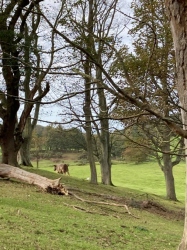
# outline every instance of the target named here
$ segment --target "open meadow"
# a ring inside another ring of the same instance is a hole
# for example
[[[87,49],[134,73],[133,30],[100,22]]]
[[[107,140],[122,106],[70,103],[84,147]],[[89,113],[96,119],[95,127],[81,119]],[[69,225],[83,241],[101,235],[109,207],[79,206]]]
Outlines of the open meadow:
[[[159,169],[158,163],[153,161],[140,164],[128,163],[121,162],[117,161],[113,161],[112,168],[112,179],[114,186],[125,187],[141,191],[146,193],[150,193],[164,197],[165,197],[165,184],[164,175],[160,168]],[[181,163],[174,167],[173,169],[175,181],[177,197],[178,200],[184,202],[185,196],[185,162],[181,162]],[[79,178],[84,181],[90,177],[89,165],[80,165],[76,162],[74,162],[69,156],[64,162],[69,164],[70,175],[73,177]],[[54,161],[42,160],[39,164],[39,168],[45,170],[49,171],[54,173],[53,168]],[[101,177],[99,164],[97,164],[98,181],[100,182],[100,177]],[[34,167],[36,167],[36,163],[33,161]]]
[[[184,210],[185,171],[184,162],[174,168],[176,183],[176,191],[179,202],[168,201],[164,199],[165,192],[164,179],[163,174],[155,162],[151,162],[137,165],[118,162],[113,163],[112,168],[113,182],[115,186],[92,185],[86,180],[89,176],[89,169],[88,165],[79,166],[74,162],[70,162],[69,170],[71,176],[62,176],[62,181],[71,194],[67,196],[61,196],[53,195],[43,192],[37,187],[13,180],[0,180],[0,188],[1,192],[0,201],[0,232],[1,236],[0,245],[0,249],[13,250],[57,250],[62,249],[73,250],[78,249],[101,250],[105,249],[110,250],[171,250],[176,249],[182,236],[183,226]],[[39,164],[39,168],[30,168],[28,170],[53,179],[59,178],[60,174],[56,174],[53,170],[53,161],[42,160]],[[98,166],[98,177],[100,175]]]

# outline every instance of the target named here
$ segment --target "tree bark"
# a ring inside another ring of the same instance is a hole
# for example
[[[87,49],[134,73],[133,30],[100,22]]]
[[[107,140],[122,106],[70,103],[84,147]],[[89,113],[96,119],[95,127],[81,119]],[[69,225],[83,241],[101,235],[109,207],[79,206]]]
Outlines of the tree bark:
[[[83,110],[84,110],[85,120],[86,141],[87,145],[87,150],[90,167],[91,177],[90,182],[93,184],[97,184],[97,172],[94,158],[93,149],[93,144],[91,128],[91,109],[90,105],[91,101],[90,90],[90,79],[85,78],[85,104]],[[84,66],[84,69],[87,74],[90,71],[89,66],[89,61],[87,61]]]
[[[105,154],[103,159],[101,161],[101,180],[102,184],[109,185],[113,185],[111,178],[111,165],[109,165],[109,162],[107,158],[107,155]]]
[[[8,130],[1,138],[1,142],[0,142],[2,153],[2,161],[3,163],[12,165],[18,167],[17,156],[19,148],[19,146],[16,146],[15,140],[14,137],[13,128],[11,132],[11,128],[7,125],[7,128],[10,128],[8,134]]]
[[[91,85],[90,78],[88,77],[84,77],[85,85],[85,104],[83,108],[84,113],[85,117],[85,126],[86,136],[87,148],[89,163],[90,164],[91,178],[90,182],[94,184],[98,184],[97,177],[97,173],[95,161],[94,156],[93,144],[92,131],[91,121],[92,117],[91,106]],[[89,6],[88,25],[89,34],[88,36],[88,40],[85,45],[89,48],[94,44],[92,44],[93,38],[91,35],[93,31],[93,0],[89,1]],[[91,76],[91,71],[92,65],[88,56],[86,56],[86,59],[84,63],[83,62],[84,71],[86,75]]]
[[[162,169],[164,173],[166,189],[166,197],[167,199],[176,201],[177,200],[175,188],[175,183],[173,173],[173,166],[175,165],[173,161],[172,163],[172,159],[173,157],[168,153],[162,153],[163,163]],[[170,130],[166,127],[164,125],[163,130],[163,137],[162,135],[163,140],[161,148],[162,152],[171,152],[171,147],[170,143],[171,139],[171,135]]]
[[[42,75],[40,72],[40,66],[41,62],[40,53],[38,49],[38,38],[37,29],[40,23],[40,10],[38,5],[37,7],[37,12],[38,12],[35,18],[37,18],[32,20],[32,29],[36,32],[31,32],[29,35],[29,30],[26,24],[25,27],[25,31],[24,29],[25,37],[25,42],[27,45],[25,48],[24,52],[24,56],[25,64],[27,64],[27,67],[25,69],[25,78],[23,83],[25,95],[25,99],[29,99],[31,95],[31,90],[29,86],[32,78],[32,66],[30,60],[30,49],[33,45],[33,53],[35,54],[37,67],[35,75],[38,82],[38,95],[42,94],[41,82],[42,84]],[[20,148],[21,160],[21,164],[25,166],[31,166],[32,168],[32,165],[30,157],[30,151],[32,135],[34,129],[37,123],[39,114],[40,107],[40,103],[38,102],[33,106],[35,107],[34,114],[34,118],[31,122],[31,116],[29,115],[26,121],[26,122],[23,133],[24,141]],[[26,102],[24,105],[26,109]]]
[[[50,193],[57,194],[61,194],[68,195],[68,193],[67,189],[60,184],[60,178],[55,180],[51,180],[42,176],[32,173],[26,171],[16,167],[10,165],[4,164],[0,164],[0,177],[5,178],[14,178],[37,186],[46,191]]]
[[[101,150],[100,153],[101,176],[101,180],[102,184],[109,185],[114,185],[112,184],[111,175],[111,155],[110,138],[108,112],[108,110],[106,98],[104,91],[105,90],[101,87],[101,83],[103,82],[102,76],[102,72],[97,66],[96,69],[96,76],[99,81],[100,81],[97,85],[97,91],[99,102],[99,117],[101,129],[100,127],[100,134],[98,130],[98,135],[100,143]],[[102,52],[102,45],[101,43],[101,47],[98,52],[98,60],[102,66],[101,50]]]
[[[165,179],[166,187],[166,198],[170,200],[177,201],[177,199],[175,189],[175,185],[173,173],[173,168],[169,166],[170,167],[168,167],[163,170]]]
[[[170,21],[174,45],[176,60],[176,85],[179,97],[181,108],[182,120],[183,124],[183,128],[186,132],[187,128],[187,17],[187,0],[165,0],[166,10],[167,10]],[[177,250],[187,250],[187,187],[186,189],[185,214],[185,218],[183,236],[180,244]],[[185,139],[185,152],[187,155],[187,139]],[[186,158],[186,183],[187,181],[187,156]]]
[[[99,137],[100,141],[100,145],[101,149],[100,156],[101,174],[101,180],[102,184],[109,185],[114,185],[112,184],[111,175],[111,153],[110,144],[109,125],[108,115],[107,110],[105,114],[107,116],[103,117],[100,117],[101,129],[101,133]],[[100,105],[100,109],[102,110],[106,110],[107,108],[106,106]]]
[[[33,167],[33,166],[30,159],[30,146],[31,138],[29,137],[24,137],[24,141],[22,145],[21,146],[20,150],[21,160],[21,165],[26,166]]]
[[[87,129],[86,133],[87,149],[89,162],[90,166],[90,170],[91,174],[90,183],[95,184],[97,184],[98,183],[97,178],[97,172],[94,158],[93,151],[92,135],[91,134],[90,129]]]
[[[35,113],[35,118],[32,123],[31,121],[31,117],[29,116],[26,122],[26,124],[23,133],[24,140],[22,144],[20,149],[21,161],[21,165],[26,166],[33,167],[32,162],[31,164],[30,153],[31,144],[32,134],[34,129],[36,125],[38,119],[39,109],[39,108],[37,109],[37,106],[39,106],[39,104],[36,104]],[[36,116],[36,112],[37,110],[37,115]]]
[[[187,250],[187,157],[185,157],[186,163],[186,183],[185,198],[185,214],[184,227],[182,239],[180,245],[179,244],[178,250]],[[187,139],[185,139],[185,153],[187,156]],[[182,121],[186,121],[186,125],[187,123],[187,119],[186,119]],[[187,130],[187,125],[186,127]]]

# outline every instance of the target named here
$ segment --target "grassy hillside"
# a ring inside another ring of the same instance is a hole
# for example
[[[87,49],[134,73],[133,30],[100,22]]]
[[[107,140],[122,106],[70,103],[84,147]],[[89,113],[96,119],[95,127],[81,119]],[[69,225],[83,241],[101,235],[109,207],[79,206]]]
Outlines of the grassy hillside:
[[[83,200],[78,200],[75,196],[71,195],[67,196],[57,196],[42,192],[36,187],[13,180],[0,180],[0,188],[1,192],[0,201],[0,230],[1,234],[0,249],[15,250],[57,250],[62,249],[73,250],[78,249],[101,250],[105,249],[110,250],[172,250],[176,248],[182,236],[184,213],[184,203],[166,201],[163,197],[165,192],[161,182],[162,172],[151,164],[135,166],[128,166],[125,164],[113,165],[113,180],[116,185],[121,187],[110,187],[102,185],[91,185],[85,180],[89,175],[89,170],[88,166],[77,166],[72,164],[70,167],[71,176],[62,176],[62,183],[64,183],[71,193],[76,195]],[[39,169],[30,169],[28,170],[53,179],[60,176],[53,172],[52,162],[44,162],[39,165]],[[182,165],[176,169],[178,178],[184,177],[184,170]],[[150,194],[155,193],[155,189],[160,190],[161,196]],[[180,180],[181,185],[179,189],[182,190],[184,183]],[[127,205],[131,214],[130,215],[124,205]]]
[[[118,162],[113,162],[112,169],[112,180],[114,185],[117,186],[126,187],[142,191],[148,193],[152,193],[164,197],[166,193],[165,188],[165,182],[163,173],[156,162],[149,162],[141,164],[137,164]],[[182,162],[173,168],[177,195],[178,200],[183,202],[185,198],[185,164],[186,163]],[[76,161],[75,161],[68,155],[64,162],[66,163],[70,163],[69,170],[70,168],[70,173],[72,177],[76,177],[84,180],[90,177],[90,171],[88,165],[79,166]],[[41,161],[38,168],[43,169],[54,173],[53,168],[54,161]],[[101,177],[99,165],[97,165],[98,179],[100,182],[100,175]],[[74,159],[76,159],[76,155],[73,155]],[[34,161],[34,167],[36,164]]]

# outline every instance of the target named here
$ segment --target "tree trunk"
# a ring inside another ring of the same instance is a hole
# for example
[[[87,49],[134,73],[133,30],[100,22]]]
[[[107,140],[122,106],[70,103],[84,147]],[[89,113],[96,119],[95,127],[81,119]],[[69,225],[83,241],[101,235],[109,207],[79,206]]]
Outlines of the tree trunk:
[[[102,75],[102,71],[97,66],[96,69],[96,76],[99,81],[100,81],[97,85],[97,91],[99,102],[99,117],[101,129],[99,137],[101,148],[100,156],[101,172],[101,180],[102,184],[109,185],[114,185],[112,184],[111,175],[111,158],[110,139],[109,124],[107,103],[105,93],[103,88],[101,88],[101,83],[103,82]],[[101,65],[102,65],[102,61],[101,56],[99,51],[98,56],[98,60],[100,64]]]
[[[27,119],[23,133],[24,140],[22,144],[20,149],[21,161],[21,165],[26,166],[33,167],[33,166],[30,159],[30,152],[31,144],[32,134],[37,122],[38,118],[39,108],[38,109],[35,109],[35,117],[36,117],[33,121],[33,125],[31,122],[31,118],[29,114],[29,117]],[[36,116],[36,111],[37,110],[37,114]],[[35,105],[38,106],[38,104]]]
[[[90,80],[91,74],[91,63],[88,57],[86,55],[86,59],[83,65],[85,74],[89,77],[85,77],[85,104],[83,108],[84,113],[85,117],[85,127],[86,135],[87,149],[89,162],[90,164],[91,178],[90,182],[94,184],[97,184],[97,172],[94,158],[93,145],[92,131],[91,122],[92,117],[91,108],[91,84]],[[86,42],[86,46],[88,47],[92,46],[92,41],[93,37],[90,35],[93,31],[93,7],[92,9],[93,4],[93,0],[89,1],[89,6],[88,25],[89,34],[88,37],[88,45]]]
[[[171,27],[174,44],[175,53],[176,59],[176,85],[179,97],[181,108],[183,127],[184,130],[187,130],[187,17],[187,1],[183,0],[165,0],[166,8],[168,12],[168,16],[170,20]],[[181,242],[177,250],[187,250],[187,186],[186,191],[185,212],[185,219],[183,235]],[[185,152],[187,155],[187,139],[185,139]],[[187,156],[186,158],[186,176],[187,174]],[[187,182],[187,176],[186,179]]]
[[[187,250],[187,186],[186,186],[185,201],[185,214],[184,227],[182,239],[178,248],[178,250]],[[185,139],[185,153],[187,156],[187,139]],[[186,160],[186,183],[187,185],[187,157],[185,158]],[[186,125],[187,123],[187,118],[186,120]]]
[[[86,136],[87,150],[89,162],[90,166],[91,176],[90,182],[93,184],[97,184],[97,173],[96,168],[93,151],[93,144],[91,124],[91,116],[92,118],[91,110],[91,106],[90,108],[91,103],[90,86],[91,88],[90,79],[86,77],[85,78],[85,104],[83,108],[84,113],[85,117],[85,126]],[[90,63],[87,59],[84,65],[84,69],[85,73],[89,75],[90,73]]]
[[[38,119],[40,107],[40,102],[36,102],[34,106],[35,107],[34,114],[34,118],[31,122],[31,115],[29,115],[26,121],[26,122],[23,133],[24,141],[20,149],[21,159],[21,164],[25,166],[29,166],[31,167],[33,166],[31,162],[30,155],[31,140],[33,131],[36,126]],[[38,46],[38,36],[36,32],[31,32],[29,35],[29,30],[26,24],[25,29],[25,38],[27,46],[25,48],[24,55],[25,63],[29,66],[31,65],[30,60],[30,47],[34,46],[34,51],[33,51],[35,55],[37,60],[36,61],[37,69],[35,74],[37,78],[37,81],[40,81],[38,85],[38,95],[42,94],[41,82],[40,80],[41,78],[40,67],[41,59],[39,55]],[[30,84],[29,84],[32,78],[32,67],[26,67],[25,70],[25,78],[23,83],[25,95],[25,99],[29,99],[31,95]],[[39,11],[36,17],[36,18],[32,24],[33,29],[36,31],[40,22],[40,20],[39,22],[40,16]],[[27,103],[24,104],[26,110]]]
[[[19,165],[17,161],[17,158],[19,147],[16,147],[16,143],[15,142],[13,133],[10,132],[8,135],[8,136],[1,138],[1,142],[2,158],[2,163],[13,165],[13,166],[18,167]]]
[[[14,166],[18,167],[19,165],[17,161],[17,156],[18,152],[17,150],[11,151],[9,151],[9,149],[5,147],[2,146],[1,148],[2,150],[2,162],[6,164],[10,164]]]
[[[176,201],[177,199],[175,189],[175,183],[173,173],[173,169],[172,156],[169,154],[162,153],[163,163],[162,169],[164,173],[166,189],[166,197],[167,199]],[[165,152],[171,152],[170,147],[170,139],[171,141],[170,134],[170,129],[169,131],[167,127],[164,127],[163,130],[166,133],[164,134],[163,135],[163,144],[161,148],[162,151]]]
[[[96,184],[98,183],[97,178],[97,172],[94,158],[93,149],[93,142],[91,128],[91,110],[90,105],[91,101],[90,92],[90,80],[86,78],[85,79],[85,104],[83,108],[84,113],[85,117],[85,126],[86,136],[87,150],[90,167],[91,175],[90,181],[92,184]],[[89,62],[87,61],[84,66],[85,72],[88,73],[89,71]]]
[[[163,170],[165,178],[166,188],[166,198],[170,200],[177,201],[177,199],[175,189],[175,185],[173,173],[173,168],[169,166],[170,167],[168,167],[164,169]]]
[[[104,126],[102,130],[101,128],[100,144],[101,142],[101,158],[100,162],[101,166],[101,180],[102,184],[109,185],[114,185],[112,184],[111,175],[111,156],[110,149],[109,138],[109,134],[108,130],[106,126]],[[108,122],[107,118],[104,122],[105,122],[109,123]]]
[[[33,166],[30,159],[30,148],[31,138],[29,137],[24,137],[24,141],[20,149],[21,159],[21,165],[26,166],[33,167]]]
[[[111,165],[110,167],[106,158],[105,158],[101,160],[101,180],[102,184],[109,185],[113,185],[111,178]]]
[[[97,184],[98,183],[97,178],[97,173],[94,157],[93,153],[93,149],[92,136],[89,130],[87,128],[86,133],[87,149],[89,162],[90,166],[90,170],[91,174],[90,183],[95,184]]]
[[[4,164],[0,164],[0,177],[5,178],[13,178],[26,182],[30,184],[33,184],[37,186],[50,193],[57,194],[63,194],[68,195],[68,192],[65,187],[63,187],[60,183],[60,179],[52,180],[36,174],[28,172],[19,168],[11,166],[11,165]]]

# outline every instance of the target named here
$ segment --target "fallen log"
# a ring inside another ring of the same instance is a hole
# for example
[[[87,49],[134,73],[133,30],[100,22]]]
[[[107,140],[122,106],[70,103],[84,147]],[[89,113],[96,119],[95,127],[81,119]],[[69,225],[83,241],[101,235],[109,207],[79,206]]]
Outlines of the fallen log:
[[[60,180],[61,178],[53,180],[47,178],[36,174],[35,173],[31,173],[20,168],[15,167],[7,164],[0,164],[0,177],[3,178],[14,178],[18,180],[23,181],[27,183],[35,185],[39,187],[43,190],[49,193],[61,195],[68,195],[68,191],[60,182]]]

